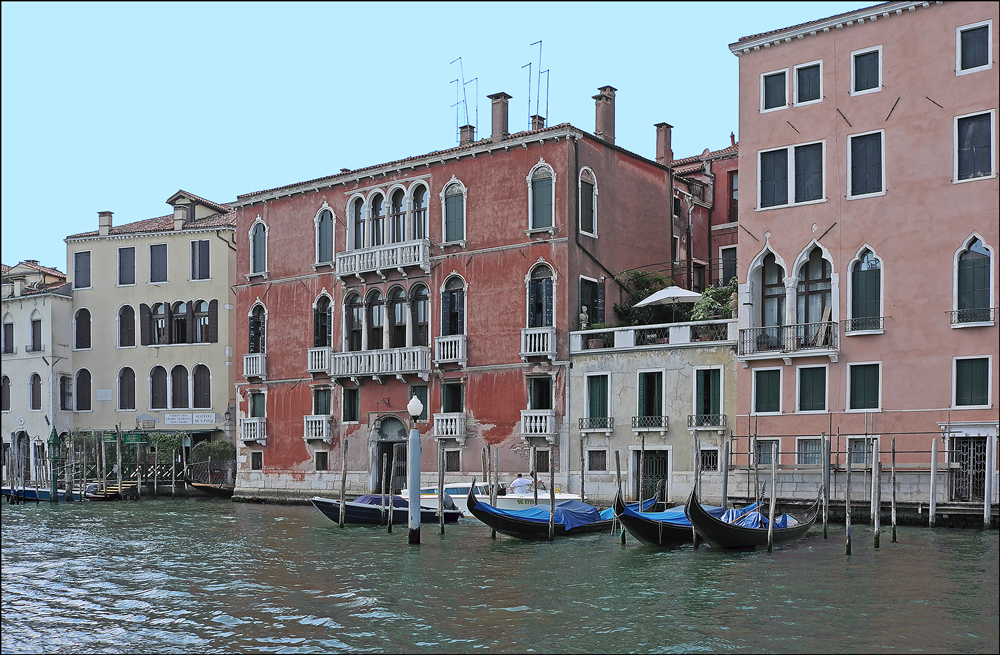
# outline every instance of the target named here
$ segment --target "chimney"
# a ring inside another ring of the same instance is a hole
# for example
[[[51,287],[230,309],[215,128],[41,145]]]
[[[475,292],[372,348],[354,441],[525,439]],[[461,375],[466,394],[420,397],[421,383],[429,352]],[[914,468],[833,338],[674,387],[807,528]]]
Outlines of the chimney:
[[[545,117],[537,115],[533,115],[531,118],[531,131],[540,130],[545,127]]]
[[[656,159],[657,163],[667,166],[671,165],[673,161],[673,153],[671,147],[671,132],[672,126],[666,122],[656,124]]]
[[[179,204],[174,206],[173,227],[173,231],[179,231],[183,229],[188,213],[188,206]]]
[[[471,143],[475,140],[475,126],[471,125],[466,125],[459,128],[460,130],[460,145],[465,145]]]
[[[19,297],[22,295],[23,287],[23,278],[18,277],[13,279],[13,297]]]
[[[108,235],[112,226],[112,219],[113,213],[109,211],[101,211],[99,214],[99,235],[104,236]]]
[[[730,135],[731,141],[731,147],[735,147],[736,146],[736,142],[734,133],[732,131]]]
[[[508,101],[513,97],[503,92],[498,93],[487,96],[492,102],[492,133],[491,137],[494,142],[498,142],[503,139],[509,136],[508,127]]]
[[[614,133],[615,121],[615,114],[614,101],[616,88],[609,86],[604,86],[599,88],[599,94],[593,97],[596,102],[596,122],[595,135],[614,145],[615,137]]]

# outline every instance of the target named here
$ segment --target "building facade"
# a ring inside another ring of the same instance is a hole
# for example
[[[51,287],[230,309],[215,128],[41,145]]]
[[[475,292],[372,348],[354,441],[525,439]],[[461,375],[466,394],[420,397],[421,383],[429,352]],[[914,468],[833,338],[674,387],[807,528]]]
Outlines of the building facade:
[[[835,478],[842,486],[845,463],[870,468],[879,457],[887,466],[893,441],[899,461],[914,473],[900,484],[905,498],[927,501],[932,441],[940,445],[940,500],[982,502],[986,489],[987,452],[995,452],[998,421],[997,247],[1000,243],[996,141],[998,91],[997,40],[998,4],[892,2],[743,39],[729,46],[740,66],[740,170],[745,176],[738,209],[740,226],[738,385],[738,463],[770,464],[771,448],[777,445],[779,466],[819,466],[825,436],[830,438]]]

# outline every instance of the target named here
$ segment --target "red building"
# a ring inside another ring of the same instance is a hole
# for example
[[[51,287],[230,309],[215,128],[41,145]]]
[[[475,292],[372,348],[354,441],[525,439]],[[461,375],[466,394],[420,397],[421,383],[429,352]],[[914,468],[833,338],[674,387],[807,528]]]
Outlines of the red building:
[[[545,127],[543,118],[534,116],[531,131],[508,133],[508,94],[492,94],[492,136],[476,140],[472,126],[463,127],[458,147],[237,197],[237,316],[246,316],[247,326],[237,341],[244,377],[238,385],[239,434],[238,495],[279,498],[302,497],[339,488],[345,450],[349,494],[382,488],[384,456],[407,438],[407,399],[416,394],[426,408],[417,423],[423,442],[421,467],[427,483],[437,479],[439,448],[448,477],[482,473],[482,448],[497,447],[503,478],[531,470],[530,447],[538,446],[538,471],[554,466],[558,486],[571,466],[564,447],[574,413],[568,402],[569,331],[611,319],[622,291],[612,277],[618,272],[662,262],[677,235],[674,211],[669,124],[656,125],[657,162],[614,145],[615,89],[606,85],[596,97],[596,131],[592,134],[567,124]],[[399,448],[394,488],[403,486],[406,447]]]

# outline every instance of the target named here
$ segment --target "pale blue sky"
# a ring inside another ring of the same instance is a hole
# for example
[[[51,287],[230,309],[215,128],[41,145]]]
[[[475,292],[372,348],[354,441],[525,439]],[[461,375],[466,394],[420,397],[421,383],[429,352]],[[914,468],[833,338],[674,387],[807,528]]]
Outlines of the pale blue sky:
[[[170,213],[165,201],[180,188],[217,202],[229,202],[241,194],[452,147],[457,143],[455,102],[463,73],[469,118],[483,137],[490,132],[489,94],[504,91],[512,96],[510,130],[526,129],[536,107],[550,125],[565,122],[593,132],[595,117],[593,96],[603,84],[616,87],[616,144],[647,158],[655,157],[655,122],[673,124],[673,151],[678,158],[728,146],[730,131],[738,133],[737,88],[738,60],[727,47],[738,38],[864,7],[873,2],[759,3],[364,3],[2,3],[2,262],[11,265],[28,258],[66,271],[64,236],[97,228],[97,211],[113,211],[115,225]]]

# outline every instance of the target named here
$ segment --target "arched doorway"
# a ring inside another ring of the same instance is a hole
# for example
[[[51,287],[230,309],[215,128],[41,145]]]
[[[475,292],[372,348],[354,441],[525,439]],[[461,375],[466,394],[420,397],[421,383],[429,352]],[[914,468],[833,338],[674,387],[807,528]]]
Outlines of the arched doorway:
[[[393,451],[395,447],[395,466],[389,481],[389,487],[390,493],[397,493],[405,486],[406,480],[407,448],[406,450],[407,429],[402,420],[395,416],[385,416],[379,418],[373,426],[373,436],[375,459],[372,469],[376,473],[373,477],[373,493],[381,493],[383,489],[383,482],[393,459]]]

